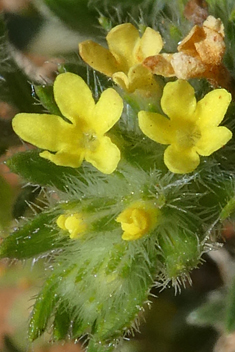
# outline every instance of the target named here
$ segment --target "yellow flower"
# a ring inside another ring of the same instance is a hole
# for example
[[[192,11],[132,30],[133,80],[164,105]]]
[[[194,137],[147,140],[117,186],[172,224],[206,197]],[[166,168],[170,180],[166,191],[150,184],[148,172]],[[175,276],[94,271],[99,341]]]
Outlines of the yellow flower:
[[[232,132],[227,128],[222,126],[218,127],[223,119],[227,109],[231,100],[231,94],[224,89],[217,89],[206,94],[204,98],[197,103],[194,94],[194,89],[187,81],[179,80],[178,81],[167,83],[164,89],[161,101],[162,110],[169,118],[157,113],[142,111],[138,113],[139,121],[139,125],[144,134],[156,142],[163,144],[171,144],[166,149],[164,155],[164,161],[169,170],[175,173],[189,173],[196,169],[200,162],[199,155],[204,156],[208,156],[222,147],[232,138]]]
[[[80,54],[84,61],[90,65],[93,68],[112,78],[114,82],[121,86],[125,90],[129,92],[133,92],[137,89],[149,89],[158,91],[158,87],[151,72],[146,68],[142,66],[142,62],[149,56],[156,55],[162,50],[163,42],[159,33],[149,27],[147,27],[142,37],[140,38],[138,30],[130,22],[113,27],[106,37],[109,49],[107,49],[96,43],[90,40],[85,41],[79,44],[79,48]]]
[[[45,114],[35,114],[21,113],[16,115],[12,123],[14,131],[24,140],[39,147],[47,150],[40,153],[40,156],[51,161],[57,165],[74,167],[75,168],[79,167],[84,159],[103,173],[110,174],[115,170],[120,159],[120,152],[118,148],[105,133],[119,120],[123,107],[122,99],[114,89],[110,88],[104,91],[101,95],[99,101],[95,104],[92,93],[87,85],[80,76],[70,73],[64,73],[57,76],[54,85],[54,98],[61,112],[66,119],[61,118],[60,116]]]
[[[139,201],[134,203],[123,211],[115,220],[120,223],[123,231],[122,239],[127,241],[139,239],[140,238],[151,231],[152,231],[158,219],[160,212],[152,203],[143,201]]]
[[[70,236],[71,239],[75,239],[81,237],[87,229],[87,224],[85,223],[83,214],[79,213],[75,213],[73,214],[66,214],[68,215],[63,214],[58,217],[56,221],[58,227],[69,232]]]

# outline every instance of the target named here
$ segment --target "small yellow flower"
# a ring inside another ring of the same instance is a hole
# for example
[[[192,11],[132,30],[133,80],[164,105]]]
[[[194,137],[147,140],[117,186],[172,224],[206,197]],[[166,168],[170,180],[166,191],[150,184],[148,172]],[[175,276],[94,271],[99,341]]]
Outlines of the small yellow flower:
[[[58,217],[56,221],[58,227],[69,232],[71,240],[72,239],[80,238],[84,233],[87,229],[87,225],[85,221],[84,222],[84,218],[83,214],[79,213],[76,213],[72,214],[66,214],[68,215],[63,214]]]
[[[175,173],[189,173],[196,169],[200,162],[199,155],[204,156],[208,156],[222,147],[232,138],[232,132],[227,128],[219,125],[223,119],[231,100],[231,94],[224,89],[217,89],[210,92],[202,99],[197,103],[193,88],[187,81],[179,80],[178,81],[167,83],[164,89],[161,101],[162,110],[169,118],[157,113],[142,111],[138,113],[139,121],[139,125],[143,133],[156,142],[163,144],[171,144],[166,149],[164,155],[164,161],[169,170]]]
[[[140,238],[151,231],[152,231],[157,222],[160,212],[152,203],[143,201],[139,201],[134,203],[129,207],[124,210],[115,220],[120,223],[123,231],[122,239],[127,241],[139,239]]]
[[[109,131],[114,124],[118,121],[121,115],[123,107],[123,102],[121,98],[115,90],[111,88],[104,91],[101,95],[99,101],[95,104],[92,93],[87,85],[80,76],[70,73],[64,73],[57,76],[54,85],[54,98],[61,112],[66,120],[59,116],[46,114],[35,114],[21,113],[16,115],[12,123],[14,131],[24,140],[38,147],[47,150],[40,153],[40,156],[51,161],[57,165],[74,167],[75,168],[79,167],[84,159],[103,173],[110,174],[115,170],[120,159],[120,152],[118,148],[105,133]]]
[[[151,72],[149,70],[142,66],[142,62],[149,56],[157,55],[162,48],[163,42],[159,33],[149,27],[147,27],[142,37],[140,38],[139,33],[136,27],[129,23],[118,25],[111,30],[106,37],[109,49],[107,49],[96,43],[90,40],[85,41],[79,44],[79,48],[80,54],[84,61],[90,65],[93,68],[112,78],[115,83],[119,85],[125,90],[129,92],[133,92],[137,89],[142,89],[159,90]]]

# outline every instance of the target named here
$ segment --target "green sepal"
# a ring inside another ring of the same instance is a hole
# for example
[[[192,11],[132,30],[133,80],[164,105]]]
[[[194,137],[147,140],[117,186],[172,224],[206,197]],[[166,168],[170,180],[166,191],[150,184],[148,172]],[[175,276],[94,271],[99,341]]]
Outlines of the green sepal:
[[[90,325],[83,321],[78,319],[74,319],[74,317],[72,313],[68,307],[68,305],[65,305],[63,301],[56,309],[53,325],[53,339],[56,341],[65,340],[71,338],[75,339],[84,335],[86,332],[90,331]]]
[[[71,331],[71,318],[70,313],[66,307],[65,308],[64,304],[60,304],[57,308],[55,315],[53,326],[53,338],[55,341],[64,340],[68,338]]]
[[[163,233],[159,243],[162,253],[164,260],[165,272],[164,276],[172,280],[173,284],[177,284],[179,277],[183,280],[188,277],[190,271],[198,266],[200,262],[201,254],[203,251],[203,245],[201,245],[198,237],[196,233],[192,232],[187,229],[182,229],[181,227],[172,229],[168,234]]]
[[[100,342],[92,339],[91,341],[90,339],[88,346],[86,350],[86,352],[109,352],[113,351],[115,347],[116,346],[111,343],[109,344],[100,344]]]
[[[28,334],[29,341],[33,341],[39,337],[45,331],[48,324],[49,319],[51,316],[55,307],[55,306],[59,299],[57,292],[58,286],[58,278],[56,275],[52,275],[46,282],[43,288],[39,294],[35,303],[31,317],[29,325]]]
[[[28,151],[14,154],[11,158],[7,160],[7,165],[11,171],[21,176],[22,178],[35,185],[48,186],[53,186],[62,191],[65,191],[67,188],[67,184],[66,186],[67,178],[64,176],[74,176],[78,175],[77,170],[69,167],[64,167],[58,166],[47,160],[40,157],[38,150],[30,150]]]
[[[34,86],[35,90],[36,93],[40,100],[42,104],[51,114],[59,116],[63,116],[62,115],[54,99],[53,90],[53,86],[48,85],[45,85],[41,86]]]
[[[33,220],[29,221],[10,235],[3,240],[0,247],[0,258],[8,258],[25,259],[40,255],[41,254],[61,247],[63,243],[67,240],[67,237],[61,237],[58,233],[58,231],[56,227],[51,226],[55,219],[55,215],[51,213],[45,213],[41,213],[33,218]]]

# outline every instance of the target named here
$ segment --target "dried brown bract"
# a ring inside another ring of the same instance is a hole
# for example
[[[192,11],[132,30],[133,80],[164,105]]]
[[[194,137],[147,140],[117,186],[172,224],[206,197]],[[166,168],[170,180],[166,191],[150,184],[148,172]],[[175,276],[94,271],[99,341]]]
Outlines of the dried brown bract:
[[[228,83],[223,84],[223,79],[221,76],[220,71],[226,72],[224,79],[227,83],[230,80],[225,76],[229,74],[221,63],[226,49],[224,39],[224,27],[222,21],[211,16],[208,16],[202,26],[196,25],[192,28],[188,35],[184,38],[178,46],[178,53],[166,54],[158,54],[158,55],[146,58],[143,63],[145,67],[148,67],[153,73],[167,77],[172,77],[174,76],[180,79],[201,78],[207,78],[215,86],[226,86]]]
[[[199,59],[203,64],[208,65],[219,65],[222,61],[223,56],[225,51],[224,34],[224,27],[222,22],[220,19],[216,19],[212,16],[209,16],[204,22],[202,26],[195,25],[190,32],[182,41],[179,45],[177,49],[178,51]]]

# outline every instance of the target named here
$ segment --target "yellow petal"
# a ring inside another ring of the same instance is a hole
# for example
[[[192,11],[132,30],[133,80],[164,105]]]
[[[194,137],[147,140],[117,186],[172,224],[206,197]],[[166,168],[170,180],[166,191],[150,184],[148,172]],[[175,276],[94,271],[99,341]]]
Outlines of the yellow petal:
[[[112,74],[120,70],[119,65],[114,57],[109,50],[94,42],[90,40],[88,40],[79,44],[79,51],[81,56],[84,61],[94,69],[110,77],[112,76]]]
[[[94,150],[86,150],[85,159],[88,163],[89,162],[96,168],[100,171],[105,174],[110,174],[116,169],[117,165],[120,160],[120,151],[118,147],[113,143],[112,142],[110,138],[106,136],[103,136],[105,137],[100,138],[98,147]]]
[[[133,92],[137,89],[147,89],[153,91],[155,88],[155,90],[158,94],[160,90],[155,80],[152,73],[145,67],[141,64],[138,64],[130,68],[128,75],[129,85],[129,92]]]
[[[86,120],[87,116],[91,115],[94,107],[95,103],[92,96],[92,92],[84,81],[81,77],[77,75],[72,73],[67,72],[57,76],[54,85],[54,92],[55,100],[57,104],[60,109],[61,113],[75,125],[81,123],[81,120]]]
[[[80,213],[76,213],[74,214],[70,214],[72,215],[68,216],[65,222],[65,226],[67,230],[68,230],[70,234],[70,238],[73,239],[81,237],[82,234],[86,231],[87,227],[87,225],[84,221],[84,216]]]
[[[205,95],[205,97],[198,102],[195,113],[195,119],[197,119],[197,124],[202,131],[205,128],[218,126],[223,119],[229,105],[231,101],[231,94],[224,89],[216,89]]]
[[[151,139],[155,141],[156,142],[163,144],[170,144],[174,139],[174,132],[171,128],[171,121],[162,115],[157,113],[148,112],[144,111],[140,111],[138,114],[139,122],[139,126],[143,133]]]
[[[145,234],[147,233],[150,228],[150,215],[143,209],[132,207],[134,208],[128,208],[123,211],[116,219],[116,221],[121,223],[121,227],[124,232],[122,236],[123,241],[124,240],[135,240],[141,237]]]
[[[122,113],[123,107],[123,100],[115,90],[111,88],[109,88],[103,91],[95,107],[94,114],[93,122],[92,123],[97,134],[103,134],[110,130],[113,126],[119,119]]]
[[[144,59],[150,56],[157,55],[161,50],[163,46],[163,42],[160,33],[156,31],[149,27],[147,27],[143,35],[140,40],[139,44],[136,49],[135,54],[136,57],[138,62],[142,63]]]
[[[108,43],[109,48],[111,52],[114,56],[123,69],[119,70],[127,73],[130,67],[137,63],[133,53],[135,46],[138,42],[140,40],[139,35],[138,29],[130,23],[124,23],[113,28],[108,34],[106,38]]]
[[[113,81],[123,89],[124,89],[124,90],[129,92],[129,80],[128,76],[125,73],[121,72],[117,72],[113,74],[112,79]]]
[[[164,88],[163,95],[161,101],[161,105],[164,112],[167,115],[172,119],[177,119],[181,120],[182,119],[189,120],[191,119],[196,107],[196,100],[194,94],[194,90],[192,86],[186,81],[182,80],[178,80],[176,81],[167,83]]]
[[[177,147],[173,145],[169,145],[165,151],[164,156],[164,160],[165,164],[171,172],[180,174],[189,173],[195,170],[199,164],[200,160],[199,156],[195,150],[196,149],[181,149],[175,148]]]
[[[141,237],[147,233],[152,231],[156,225],[159,219],[160,213],[159,209],[156,208],[152,202],[137,201],[120,213],[116,219],[117,222],[121,223],[121,227],[124,232],[122,236],[122,240],[135,240]]]
[[[61,149],[64,145],[70,142],[71,133],[73,133],[73,126],[65,121],[60,117],[55,115],[43,114],[34,114],[20,113],[15,116],[12,122],[13,129],[23,140],[43,149],[47,149],[51,151],[57,151]]]
[[[227,128],[222,126],[220,127],[214,127],[203,131],[202,136],[198,142],[196,146],[197,153],[203,156],[208,156],[210,155],[217,150],[223,147],[232,137],[232,132]]]
[[[66,230],[65,223],[67,217],[63,214],[59,216],[56,221],[57,226],[64,230]]]
[[[74,150],[68,150],[67,152],[61,151],[60,151],[55,154],[51,153],[47,151],[44,151],[39,154],[42,158],[49,160],[55,164],[61,166],[65,166],[69,167],[78,168],[81,164],[84,159],[84,150],[76,150],[76,153],[74,153]]]

